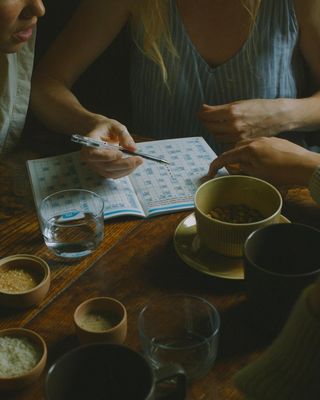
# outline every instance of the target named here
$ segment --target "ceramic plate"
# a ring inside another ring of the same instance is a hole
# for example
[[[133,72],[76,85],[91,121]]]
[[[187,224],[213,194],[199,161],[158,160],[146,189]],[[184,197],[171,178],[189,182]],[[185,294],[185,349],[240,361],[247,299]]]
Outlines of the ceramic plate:
[[[180,258],[189,266],[202,273],[212,276],[221,278],[239,280],[244,279],[243,264],[243,259],[223,256],[216,253],[200,245],[200,241],[196,229],[196,222],[194,212],[181,221],[181,222],[176,229],[174,236],[174,243],[175,249]],[[281,223],[290,223],[288,219],[281,215]]]

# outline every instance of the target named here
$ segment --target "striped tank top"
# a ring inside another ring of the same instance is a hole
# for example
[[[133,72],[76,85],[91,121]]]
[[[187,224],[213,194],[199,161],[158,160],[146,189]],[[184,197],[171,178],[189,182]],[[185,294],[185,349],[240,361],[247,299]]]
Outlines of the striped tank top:
[[[169,88],[164,84],[159,66],[144,56],[136,46],[132,46],[130,82],[132,101],[132,133],[157,139],[191,136],[203,136],[218,154],[223,150],[215,141],[213,135],[205,129],[197,117],[197,113],[203,104],[220,105],[239,100],[262,98],[268,99],[301,97],[302,93],[299,88],[304,86],[304,74],[300,73],[298,82],[297,71],[303,72],[301,55],[296,51],[298,36],[298,26],[292,0],[263,0],[253,30],[244,45],[231,59],[219,66],[211,68],[197,51],[184,28],[175,0],[171,0],[170,11],[170,27],[174,43],[180,58],[173,60],[165,49],[163,53],[169,76]]]

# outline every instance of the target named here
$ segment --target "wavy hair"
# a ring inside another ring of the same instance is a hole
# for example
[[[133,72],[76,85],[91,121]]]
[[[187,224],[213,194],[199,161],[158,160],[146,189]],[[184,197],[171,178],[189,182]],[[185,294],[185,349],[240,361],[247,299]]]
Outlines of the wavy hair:
[[[171,35],[169,23],[169,12],[170,0],[136,0],[136,1],[131,13],[131,22],[133,37],[136,44],[140,49],[144,55],[159,65],[164,82],[167,83],[168,77],[167,69],[162,54],[164,47],[175,59],[179,56],[175,48]],[[251,30],[254,26],[260,5],[262,0],[239,0],[251,18]]]

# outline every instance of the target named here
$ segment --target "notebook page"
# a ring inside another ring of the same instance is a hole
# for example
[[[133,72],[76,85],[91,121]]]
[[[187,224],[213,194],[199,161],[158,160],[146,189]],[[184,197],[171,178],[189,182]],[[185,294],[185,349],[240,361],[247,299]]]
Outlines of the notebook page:
[[[138,149],[146,153],[165,159],[170,162],[170,165],[144,160],[144,164],[136,170],[130,175],[130,179],[146,215],[149,216],[182,210],[192,209],[194,206],[194,194],[208,172],[210,163],[217,157],[215,153],[202,137],[190,137],[183,138],[163,140],[138,143]],[[219,174],[227,174],[226,170],[222,169]]]
[[[69,189],[80,188],[90,190],[97,193],[103,198],[105,203],[104,214],[105,219],[115,217],[121,215],[129,215],[144,216],[144,213],[133,189],[128,177],[121,178],[116,180],[103,178],[94,173],[80,158],[80,152],[67,153],[68,154],[28,161],[27,165],[32,187],[35,203],[38,210],[41,200],[45,197],[57,191]]]

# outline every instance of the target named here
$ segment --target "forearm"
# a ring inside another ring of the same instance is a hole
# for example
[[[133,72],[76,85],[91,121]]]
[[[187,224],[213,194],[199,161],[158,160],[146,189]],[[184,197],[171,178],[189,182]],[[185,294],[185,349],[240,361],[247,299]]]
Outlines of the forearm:
[[[47,127],[54,131],[66,134],[72,134],[74,133],[85,134],[93,129],[96,124],[105,117],[93,113],[84,108],[70,90],[66,86],[52,78],[37,76],[33,82],[33,88],[31,94],[31,108],[37,117]]]
[[[320,129],[320,90],[310,97],[299,99],[276,99],[277,105],[279,107],[277,115],[279,130],[279,132],[292,131],[309,131],[312,135],[312,131]]]

